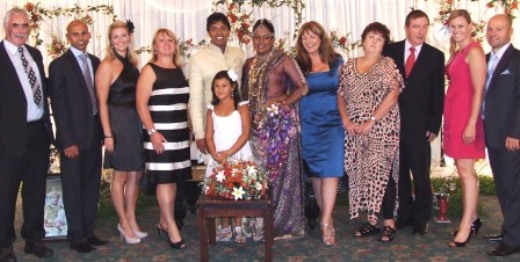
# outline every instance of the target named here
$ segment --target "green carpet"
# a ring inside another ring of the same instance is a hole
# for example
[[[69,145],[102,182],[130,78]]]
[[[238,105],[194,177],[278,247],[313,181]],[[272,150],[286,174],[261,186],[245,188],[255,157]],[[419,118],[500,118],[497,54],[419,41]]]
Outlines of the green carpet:
[[[275,241],[273,249],[274,261],[516,261],[520,260],[520,253],[504,258],[495,258],[489,257],[485,254],[486,250],[492,249],[496,244],[485,241],[481,235],[498,232],[501,221],[501,215],[495,196],[483,196],[479,198],[486,215],[482,216],[483,224],[479,235],[471,239],[471,243],[463,248],[450,248],[447,244],[451,238],[449,232],[457,227],[457,220],[450,224],[437,224],[431,219],[429,233],[424,236],[412,236],[409,228],[398,232],[395,240],[391,243],[382,243],[377,241],[377,236],[358,239],[353,237],[353,233],[364,221],[358,219],[353,221],[347,220],[348,208],[344,205],[344,201],[339,201],[334,212],[336,236],[338,244],[332,247],[324,246],[320,240],[321,234],[318,228],[311,230],[307,229],[306,235],[303,239],[291,241]],[[196,215],[188,213],[182,233],[187,243],[187,248],[180,250],[174,250],[169,247],[165,237],[158,237],[154,227],[159,215],[158,208],[153,204],[151,207],[139,209],[139,221],[143,229],[149,232],[150,236],[141,243],[136,245],[128,245],[120,240],[116,227],[117,222],[113,219],[99,218],[97,222],[97,236],[110,241],[108,245],[97,249],[97,251],[87,254],[80,254],[70,249],[67,242],[48,242],[48,246],[54,249],[55,256],[45,261],[199,261],[199,238],[196,226]],[[215,246],[210,246],[209,251],[210,261],[263,261],[264,249],[263,243],[255,243],[249,240],[246,244],[224,243],[219,243]],[[18,236],[15,246],[15,252],[19,261],[35,261],[40,259],[23,253],[23,240]],[[19,207],[18,209],[16,229],[19,234],[21,216]],[[344,199],[347,195],[340,195]]]

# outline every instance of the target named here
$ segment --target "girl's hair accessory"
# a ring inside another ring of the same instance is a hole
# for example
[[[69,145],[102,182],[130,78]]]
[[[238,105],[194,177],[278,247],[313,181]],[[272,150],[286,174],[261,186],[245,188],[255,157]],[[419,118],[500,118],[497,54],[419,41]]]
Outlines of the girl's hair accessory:
[[[234,70],[232,69],[231,69],[227,71],[228,76],[230,77],[233,82],[237,81],[238,77],[238,76]]]
[[[132,21],[131,20],[127,20],[126,25],[130,34],[132,34],[135,28],[135,27]]]

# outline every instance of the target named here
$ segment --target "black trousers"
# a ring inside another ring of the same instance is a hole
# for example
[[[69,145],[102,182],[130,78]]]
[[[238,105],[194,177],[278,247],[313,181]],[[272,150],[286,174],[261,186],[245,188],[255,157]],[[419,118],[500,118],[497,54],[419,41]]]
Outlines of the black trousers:
[[[503,235],[502,243],[514,248],[520,248],[520,151],[511,152],[506,150],[505,148],[499,149],[488,148],[489,158],[495,182],[496,192],[503,215],[502,233]]]
[[[433,196],[430,178],[431,152],[430,144],[426,138],[422,141],[418,141],[414,143],[400,143],[400,161],[399,180],[398,195],[399,199],[398,218],[400,221],[413,223],[414,226],[419,226],[428,222],[430,218],[433,201]]]
[[[68,233],[67,237],[71,245],[75,245],[86,241],[87,238],[93,236],[95,227],[95,222],[97,214],[100,186],[101,174],[101,161],[102,157],[101,144],[100,140],[93,139],[93,142],[89,150],[80,150],[79,157],[73,159],[67,158],[61,151],[61,177],[63,192],[63,200],[68,226]]]
[[[22,181],[23,182],[21,191],[23,210],[23,223],[21,232],[21,236],[28,242],[41,240],[45,235],[43,224],[47,172],[49,164],[49,153],[50,144],[48,136],[42,120],[28,124],[28,141],[24,155],[19,157],[5,156],[0,156],[0,248],[12,247],[16,237],[14,226],[14,222],[17,196]]]

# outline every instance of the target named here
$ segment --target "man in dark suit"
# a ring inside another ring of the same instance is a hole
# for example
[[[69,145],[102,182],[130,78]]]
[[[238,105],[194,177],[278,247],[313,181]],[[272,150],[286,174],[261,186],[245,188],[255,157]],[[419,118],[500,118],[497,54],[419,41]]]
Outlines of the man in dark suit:
[[[45,233],[43,225],[46,185],[46,178],[49,161],[49,150],[52,134],[47,99],[46,82],[41,53],[36,49],[26,45],[29,33],[29,22],[27,13],[23,9],[13,8],[7,12],[4,22],[6,37],[0,44],[0,183],[0,261],[18,261],[13,251],[13,244],[16,237],[14,223],[17,196],[21,182],[23,182],[21,194],[23,203],[23,209],[24,221],[22,227],[21,234],[25,241],[25,252],[41,257],[49,257],[53,255],[53,251],[42,244],[41,239],[45,237]]]
[[[103,135],[99,117],[97,111],[97,106],[93,76],[100,62],[98,58],[85,51],[91,36],[87,26],[84,22],[76,20],[69,23],[67,27],[67,38],[71,45],[68,51],[49,65],[49,82],[51,89],[51,101],[57,129],[57,145],[61,154],[61,176],[63,191],[63,199],[68,225],[68,238],[71,248],[82,253],[89,252],[95,249],[93,245],[103,245],[107,243],[94,235],[95,222],[99,197],[101,170],[101,152]]]
[[[429,24],[429,17],[422,10],[413,10],[407,15],[405,23],[406,40],[390,44],[383,54],[393,58],[405,82],[405,87],[399,98],[399,106],[401,119],[400,146],[400,171],[398,192],[399,202],[397,227],[402,228],[413,225],[412,233],[424,235],[428,229],[427,223],[430,217],[433,199],[430,178],[430,164],[431,160],[430,143],[437,135],[441,125],[444,97],[444,54],[437,49],[425,43]],[[413,190],[411,176],[410,171],[413,178]]]
[[[491,18],[488,23],[486,33],[487,40],[493,50],[487,55],[488,65],[488,72],[486,84],[486,93],[482,109],[484,121],[486,144],[488,149],[489,159],[495,181],[496,191],[503,215],[503,220],[500,245],[486,254],[493,256],[504,256],[520,251],[520,51],[514,48],[510,42],[513,31],[512,26],[512,18],[501,13]]]

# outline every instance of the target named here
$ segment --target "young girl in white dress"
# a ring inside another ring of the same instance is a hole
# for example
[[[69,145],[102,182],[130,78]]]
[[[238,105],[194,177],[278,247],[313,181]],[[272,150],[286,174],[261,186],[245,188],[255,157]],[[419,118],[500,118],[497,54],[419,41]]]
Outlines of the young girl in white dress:
[[[252,152],[248,141],[249,139],[251,127],[251,120],[249,108],[247,101],[241,101],[238,91],[237,74],[232,70],[227,71],[221,71],[216,74],[213,80],[212,87],[212,92],[213,98],[210,105],[208,106],[205,138],[207,147],[211,158],[209,161],[206,172],[206,176],[211,175],[212,169],[222,163],[229,158],[239,160],[252,160]],[[230,241],[233,235],[228,218],[221,218],[221,227],[217,233],[217,241]],[[240,243],[245,242],[245,235],[241,227],[241,218],[234,218],[235,226],[233,231],[235,235],[234,241]]]

